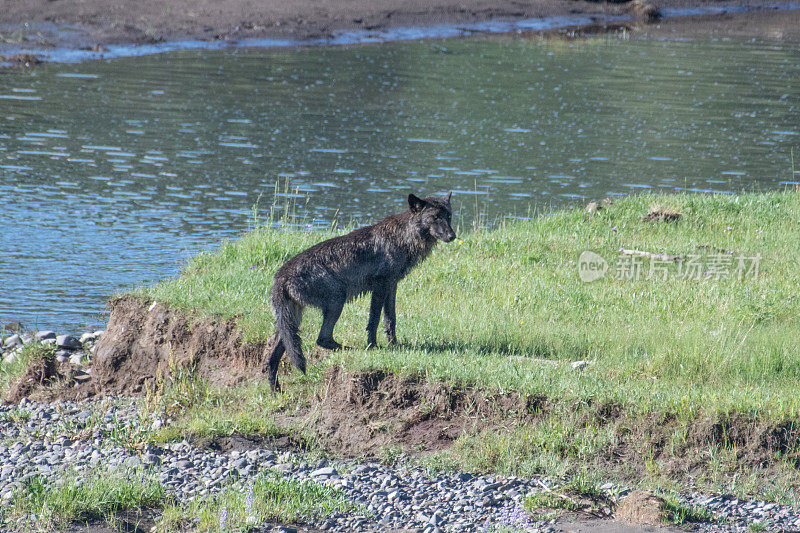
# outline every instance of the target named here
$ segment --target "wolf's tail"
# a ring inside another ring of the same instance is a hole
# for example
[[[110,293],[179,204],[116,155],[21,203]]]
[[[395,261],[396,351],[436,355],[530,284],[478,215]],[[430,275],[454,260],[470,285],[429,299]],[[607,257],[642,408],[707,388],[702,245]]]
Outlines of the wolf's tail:
[[[306,360],[302,352],[301,340],[299,334],[299,327],[301,320],[303,307],[290,296],[285,286],[274,286],[271,295],[271,304],[276,320],[276,326],[279,343],[282,342],[290,362],[302,372],[306,373]]]

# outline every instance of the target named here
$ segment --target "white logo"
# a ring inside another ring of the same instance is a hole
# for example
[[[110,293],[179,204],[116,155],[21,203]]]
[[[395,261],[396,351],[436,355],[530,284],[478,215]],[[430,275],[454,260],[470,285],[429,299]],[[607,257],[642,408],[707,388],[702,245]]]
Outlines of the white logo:
[[[589,283],[595,281],[604,277],[608,269],[608,263],[598,254],[592,251],[582,251],[579,257],[578,263],[579,277],[583,282]]]

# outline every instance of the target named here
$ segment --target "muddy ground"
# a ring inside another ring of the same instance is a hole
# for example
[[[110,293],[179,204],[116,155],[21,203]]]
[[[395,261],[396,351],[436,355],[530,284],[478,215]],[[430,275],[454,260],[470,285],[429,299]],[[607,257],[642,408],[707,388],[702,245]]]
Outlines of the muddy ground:
[[[746,6],[755,10],[748,14],[687,17],[676,23],[674,19],[661,23],[653,31],[670,33],[675,23],[681,31],[701,34],[709,32],[732,33],[762,33],[779,37],[800,32],[797,14],[775,13],[770,2],[763,0],[720,0],[713,2],[690,0],[637,0],[605,1],[559,0],[295,0],[288,2],[277,0],[169,0],[140,0],[136,2],[121,0],[3,0],[0,18],[0,44],[48,46],[102,50],[103,46],[111,44],[138,44],[189,39],[207,40],[253,38],[270,38],[302,40],[331,37],[337,30],[383,30],[402,27],[423,27],[446,23],[465,24],[499,19],[512,21],[536,17],[624,14],[642,11],[641,4],[651,4],[659,9],[680,8],[710,5],[717,7]]]

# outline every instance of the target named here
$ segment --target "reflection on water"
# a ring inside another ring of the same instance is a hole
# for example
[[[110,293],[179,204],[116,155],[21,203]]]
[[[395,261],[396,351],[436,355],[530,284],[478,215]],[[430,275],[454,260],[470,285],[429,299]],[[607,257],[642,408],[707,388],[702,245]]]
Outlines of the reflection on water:
[[[485,219],[526,215],[530,207],[547,208],[649,189],[716,191],[781,188],[792,184],[791,150],[800,147],[800,60],[795,43],[621,41],[612,39],[543,42],[504,38],[359,47],[249,52],[189,52],[85,64],[45,65],[30,71],[5,72],[0,79],[0,321],[22,320],[25,325],[75,330],[100,322],[103,303],[114,291],[174,274],[185,257],[248,229],[260,194],[262,218],[270,205],[276,181],[288,181],[304,225],[321,228],[334,220],[368,222],[401,208],[408,191],[426,194],[454,190],[460,225],[469,226],[478,208]]]

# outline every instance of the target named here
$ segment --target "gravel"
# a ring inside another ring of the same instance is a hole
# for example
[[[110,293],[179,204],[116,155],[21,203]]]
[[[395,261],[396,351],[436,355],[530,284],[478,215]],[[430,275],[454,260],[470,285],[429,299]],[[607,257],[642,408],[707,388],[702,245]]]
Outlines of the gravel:
[[[38,403],[23,400],[17,405],[0,405],[0,506],[10,501],[13,491],[32,476],[42,476],[53,482],[69,475],[85,476],[93,470],[148,469],[179,501],[212,496],[231,483],[245,487],[251,478],[262,472],[275,471],[297,480],[321,483],[341,489],[349,499],[367,509],[368,515],[333,516],[310,525],[326,531],[371,531],[408,530],[429,533],[441,531],[486,531],[509,526],[528,531],[554,531],[553,521],[535,521],[521,507],[522,499],[528,494],[545,490],[542,485],[552,487],[554,480],[457,473],[432,473],[412,464],[383,465],[371,462],[337,461],[323,458],[311,462],[301,454],[264,447],[248,450],[219,451],[195,446],[186,441],[157,445],[148,444],[136,449],[124,446],[120,435],[143,426],[134,400],[121,398],[110,403],[98,401]],[[745,531],[756,521],[769,530],[800,530],[800,514],[790,507],[768,502],[740,500],[729,495],[712,495],[691,492],[677,497],[684,503],[715,514],[719,521],[697,525],[696,530],[712,532]],[[611,482],[598,486],[612,501],[618,501],[630,491]],[[83,338],[82,349],[99,337],[100,332]]]

